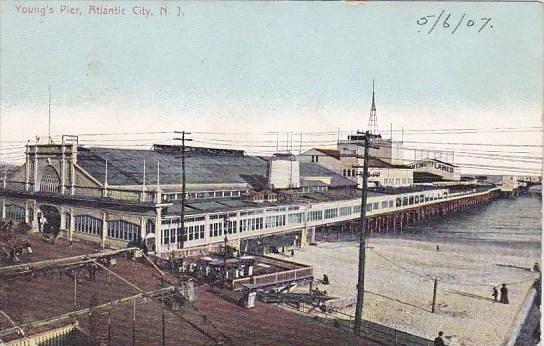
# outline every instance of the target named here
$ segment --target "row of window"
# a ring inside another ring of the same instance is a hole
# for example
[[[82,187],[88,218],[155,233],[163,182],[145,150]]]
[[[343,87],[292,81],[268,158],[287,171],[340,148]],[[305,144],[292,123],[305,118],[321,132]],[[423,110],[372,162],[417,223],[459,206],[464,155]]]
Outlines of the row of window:
[[[304,193],[321,192],[325,192],[329,189],[328,188],[327,186],[303,186],[305,187],[301,187],[301,191]]]
[[[321,210],[317,210],[313,211],[313,210],[308,213],[308,221],[311,221],[322,220],[323,216],[323,212]]]
[[[213,198],[234,197],[238,197],[242,195],[244,191],[234,190],[229,190],[227,191],[217,191],[195,192],[190,192],[185,194],[186,199],[208,199]],[[162,195],[164,201],[181,200],[182,196],[182,193],[166,193]]]
[[[354,177],[358,174],[356,174],[356,170],[354,169],[344,169],[343,172],[343,176],[348,177]]]
[[[75,217],[75,230],[78,232],[90,234],[94,235],[98,235],[102,234],[102,220],[88,215],[80,215]]]
[[[327,219],[336,218],[338,215],[338,208],[331,208],[329,209],[325,209],[324,218]]]
[[[24,221],[25,215],[25,209],[26,208],[15,205],[6,205],[5,207],[6,215],[6,219],[11,220],[15,222],[19,222]]]
[[[192,225],[184,227],[185,231],[184,237],[184,241],[188,240],[189,241],[204,239],[205,235],[205,225]],[[172,244],[176,244],[178,239],[177,235],[180,228],[176,228],[166,229],[161,230],[161,236],[162,244],[165,245]]]
[[[286,222],[286,218],[285,215],[275,215],[273,216],[268,216],[267,215],[265,224],[266,228],[273,228],[278,227],[285,226]]]
[[[300,212],[302,213],[293,213],[288,215],[288,223],[291,224],[302,224],[304,221],[304,213]]]
[[[409,178],[384,178],[384,185],[401,185],[401,184],[405,185],[409,185],[413,183],[413,179]]]
[[[140,226],[123,220],[117,220],[108,222],[108,237],[110,238],[123,240],[128,241],[134,241],[139,239],[140,231]]]
[[[346,207],[341,207],[340,210],[340,216],[344,216],[351,215],[352,213],[352,207],[350,206]]]
[[[251,231],[263,229],[263,217],[259,217],[255,218],[252,218],[240,220],[240,232],[249,231]]]
[[[127,241],[134,241],[139,239],[141,230],[140,225],[128,222],[124,220],[107,221],[107,235],[109,238]],[[74,220],[75,231],[95,235],[101,235],[103,222],[101,219],[86,215],[77,215]],[[146,233],[153,233],[155,229],[154,221],[148,219],[146,223]],[[65,228],[68,229],[71,221],[71,214],[65,214]]]

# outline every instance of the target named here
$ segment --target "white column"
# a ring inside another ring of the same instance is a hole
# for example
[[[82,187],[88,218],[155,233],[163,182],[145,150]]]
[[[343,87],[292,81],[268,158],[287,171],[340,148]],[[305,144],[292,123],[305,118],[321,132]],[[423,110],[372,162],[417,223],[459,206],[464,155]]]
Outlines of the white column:
[[[105,246],[106,237],[108,229],[107,219],[107,215],[106,212],[102,212],[102,226],[101,243],[101,247],[104,248]]]
[[[72,241],[73,239],[73,234],[75,230],[75,221],[74,212],[72,208],[70,208],[69,213],[70,211],[70,216],[69,233],[69,240]]]
[[[206,214],[205,217],[205,230],[204,237],[205,243],[207,246],[210,242],[209,232],[210,224],[209,214]]]
[[[32,230],[35,232],[39,232],[38,219],[38,206],[36,202],[37,201],[32,201],[33,205],[33,213]]]
[[[38,147],[37,145],[33,148],[35,148],[34,152],[34,156],[33,175],[33,190],[34,192],[38,191]]]
[[[29,191],[30,173],[30,169],[31,159],[30,161],[29,147],[27,143],[26,148],[25,154],[26,156],[25,175],[25,191]]]
[[[77,147],[75,143],[72,146],[71,152],[70,167],[70,187],[71,185],[70,191],[70,195],[74,195],[75,193],[75,164],[77,161]]]
[[[65,193],[65,180],[66,175],[65,172],[66,168],[65,161],[65,149],[64,142],[61,149],[62,154],[61,163],[61,178],[60,176],[61,182],[61,189],[60,193],[63,194]]]
[[[140,240],[143,242],[145,240],[146,230],[145,228],[146,224],[146,218],[142,216],[140,216]]]
[[[157,207],[156,210],[155,232],[155,252],[160,252],[162,239],[161,238],[161,231],[162,211],[160,207]]]
[[[29,222],[29,204],[27,200],[25,203],[25,211],[24,222],[28,224]]]
[[[64,207],[60,207],[60,211],[59,209],[60,215],[60,225],[59,229],[62,230],[66,231],[66,222],[65,211]]]

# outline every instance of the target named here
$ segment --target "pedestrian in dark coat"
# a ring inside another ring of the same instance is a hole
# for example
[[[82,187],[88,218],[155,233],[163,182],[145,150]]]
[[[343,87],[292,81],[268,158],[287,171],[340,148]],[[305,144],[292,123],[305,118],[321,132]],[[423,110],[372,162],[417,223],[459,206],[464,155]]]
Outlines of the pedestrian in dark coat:
[[[438,334],[438,335],[434,340],[434,346],[445,346],[444,339],[443,341],[442,335],[443,337],[443,333],[441,330]]]
[[[502,284],[502,286],[500,290],[500,302],[504,304],[509,304],[508,295],[508,289],[506,288],[506,284]]]
[[[498,291],[496,287],[493,287],[493,291],[492,295],[494,299],[495,302],[499,301],[498,300]]]

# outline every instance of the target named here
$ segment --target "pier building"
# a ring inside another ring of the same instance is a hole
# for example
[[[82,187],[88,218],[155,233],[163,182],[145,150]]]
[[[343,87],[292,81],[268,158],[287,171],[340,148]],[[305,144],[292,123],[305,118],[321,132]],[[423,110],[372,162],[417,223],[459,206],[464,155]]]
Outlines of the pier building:
[[[332,227],[355,231],[361,208],[361,194],[356,182],[315,162],[298,161],[291,155],[279,155],[269,158],[246,155],[243,151],[186,146],[186,202],[184,210],[184,230],[180,230],[182,183],[181,146],[155,145],[149,149],[142,150],[81,146],[75,137],[64,137],[60,144],[27,144],[26,149],[26,162],[4,178],[0,191],[2,219],[16,224],[25,224],[36,232],[54,233],[69,239],[80,239],[99,243],[104,246],[125,247],[129,244],[144,245],[158,254],[175,253],[182,255],[227,244],[248,251],[265,252],[277,246],[302,246],[314,241],[316,229]],[[381,184],[369,190],[366,208],[370,232],[398,232],[409,223],[488,201],[499,189],[493,185],[464,184],[441,186]]]

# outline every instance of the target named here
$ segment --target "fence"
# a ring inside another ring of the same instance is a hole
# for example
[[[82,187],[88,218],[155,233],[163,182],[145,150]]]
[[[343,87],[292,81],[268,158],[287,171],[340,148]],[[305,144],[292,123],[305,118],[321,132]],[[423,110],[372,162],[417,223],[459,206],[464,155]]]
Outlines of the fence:
[[[296,281],[305,279],[309,279],[313,278],[313,267],[306,267],[304,268],[295,269],[268,274],[258,275],[252,276],[252,277],[236,279],[232,280],[232,289],[237,290],[242,289],[242,285],[247,284],[252,284],[257,287],[262,287],[274,285],[283,283]]]
[[[26,337],[16,340],[10,341],[5,343],[6,346],[67,346],[74,345],[77,341],[77,345],[84,346],[88,345],[89,346],[95,344],[90,337],[83,333],[78,327],[77,322],[69,325]]]
[[[511,323],[508,329],[510,332],[507,333],[501,345],[509,346],[513,346],[516,342],[519,335],[522,327],[535,301],[536,293],[537,293],[535,289],[531,287],[527,292],[524,297],[523,302],[517,311],[515,317]]]
[[[374,342],[385,345],[408,346],[433,346],[433,341],[373,322],[362,320],[361,331],[360,336]],[[353,331],[355,319],[353,315],[348,314],[328,308],[322,310],[316,306],[303,303],[298,303],[294,304],[283,304],[302,313],[312,315],[318,320],[327,324],[331,324],[336,327],[345,329],[351,332]],[[319,318],[319,315],[324,315],[325,317]]]

